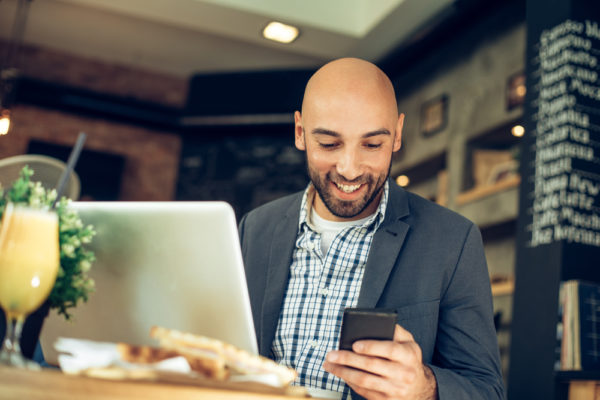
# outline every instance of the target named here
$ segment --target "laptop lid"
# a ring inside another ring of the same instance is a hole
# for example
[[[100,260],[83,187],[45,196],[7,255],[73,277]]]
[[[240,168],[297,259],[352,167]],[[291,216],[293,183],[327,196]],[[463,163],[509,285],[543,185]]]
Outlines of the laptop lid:
[[[93,224],[97,233],[89,247],[94,252],[97,259],[90,272],[96,286],[87,303],[80,303],[73,311],[73,321],[67,321],[52,311],[44,324],[40,339],[45,358],[50,364],[56,364],[57,355],[52,345],[58,337],[71,337],[103,341],[153,345],[158,344],[149,337],[150,326],[156,325],[215,338],[231,343],[254,354],[258,352],[236,222],[232,208],[225,202],[72,202],[71,207],[77,210],[84,224]]]

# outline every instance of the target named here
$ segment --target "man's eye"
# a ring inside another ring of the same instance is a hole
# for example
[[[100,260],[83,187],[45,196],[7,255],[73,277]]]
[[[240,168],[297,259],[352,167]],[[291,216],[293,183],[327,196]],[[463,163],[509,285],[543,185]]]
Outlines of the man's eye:
[[[333,148],[338,144],[334,143],[319,143],[320,147],[327,149],[329,149]]]
[[[365,147],[369,148],[370,149],[376,149],[381,147],[383,145],[379,143],[378,144],[368,143],[364,145],[366,146]]]

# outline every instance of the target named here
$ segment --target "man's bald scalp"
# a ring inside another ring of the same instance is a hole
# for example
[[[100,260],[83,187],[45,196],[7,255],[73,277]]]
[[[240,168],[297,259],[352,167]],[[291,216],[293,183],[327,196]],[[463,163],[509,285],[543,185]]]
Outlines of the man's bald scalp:
[[[315,72],[309,80],[305,89],[302,105],[302,114],[309,103],[323,96],[330,96],[334,93],[338,93],[342,97],[353,95],[361,96],[366,93],[376,93],[378,99],[388,106],[392,107],[397,115],[397,106],[395,94],[393,86],[387,75],[377,66],[367,61],[355,58],[343,58],[329,62]]]

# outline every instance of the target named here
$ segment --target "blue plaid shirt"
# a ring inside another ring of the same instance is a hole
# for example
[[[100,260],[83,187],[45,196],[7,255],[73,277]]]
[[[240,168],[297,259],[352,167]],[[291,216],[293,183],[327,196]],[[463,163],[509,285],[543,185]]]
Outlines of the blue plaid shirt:
[[[299,377],[293,384],[346,393],[346,386],[342,380],[323,370],[322,365],[328,352],[337,349],[344,308],[356,306],[363,275],[374,233],[383,221],[388,199],[389,183],[385,182],[383,196],[376,212],[362,224],[343,229],[335,237],[326,254],[321,253],[321,235],[314,230],[309,221],[315,192],[314,188],[310,183],[304,194],[300,212],[298,234],[290,268],[290,276],[272,347],[273,356],[276,361],[297,370]]]

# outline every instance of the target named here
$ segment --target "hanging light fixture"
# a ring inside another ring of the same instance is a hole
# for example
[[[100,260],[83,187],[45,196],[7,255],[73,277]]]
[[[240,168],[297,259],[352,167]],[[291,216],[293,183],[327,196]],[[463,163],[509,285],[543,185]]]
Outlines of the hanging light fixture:
[[[3,109],[0,115],[0,135],[6,135],[8,132],[10,128],[10,110],[8,109]]]
[[[5,52],[0,60],[0,135],[5,135],[9,132],[11,124],[11,108],[15,93],[15,88],[18,76],[18,72],[15,66],[16,60],[23,38],[30,4],[33,0],[19,0],[13,23],[12,31],[10,39],[6,44]]]

